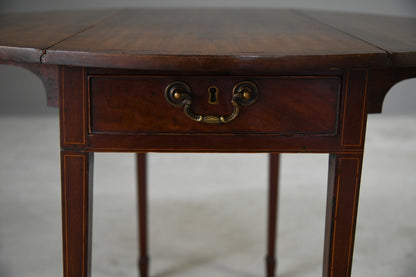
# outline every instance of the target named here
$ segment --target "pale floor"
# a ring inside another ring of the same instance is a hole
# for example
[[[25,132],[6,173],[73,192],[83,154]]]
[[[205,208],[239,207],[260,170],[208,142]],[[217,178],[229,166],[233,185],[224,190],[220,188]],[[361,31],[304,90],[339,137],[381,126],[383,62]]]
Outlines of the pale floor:
[[[231,276],[263,276],[265,239],[267,160],[264,154],[151,154],[149,158],[150,252],[152,258],[151,273],[155,277],[172,276]],[[0,277],[62,276],[61,242],[58,119],[53,117],[22,118],[0,117]],[[416,277],[416,116],[395,116],[376,115],[369,118],[352,276],[387,276]],[[321,276],[321,271],[328,155],[295,154],[283,155],[282,162],[278,248],[279,263],[278,277]],[[130,154],[100,154],[95,155],[94,213],[92,277],[137,276],[136,263],[137,252],[134,156]]]

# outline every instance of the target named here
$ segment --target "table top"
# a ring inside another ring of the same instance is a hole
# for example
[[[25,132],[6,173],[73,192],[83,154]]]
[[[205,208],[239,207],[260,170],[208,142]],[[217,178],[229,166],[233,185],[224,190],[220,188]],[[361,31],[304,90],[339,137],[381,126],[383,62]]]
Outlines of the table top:
[[[195,71],[199,69],[206,71],[234,73],[284,71],[303,69],[359,67],[403,67],[416,65],[416,18],[397,17],[374,15],[299,10],[255,9],[119,9],[113,10],[68,11],[12,14],[1,14],[0,19],[0,60],[7,61],[96,67],[150,70]]]

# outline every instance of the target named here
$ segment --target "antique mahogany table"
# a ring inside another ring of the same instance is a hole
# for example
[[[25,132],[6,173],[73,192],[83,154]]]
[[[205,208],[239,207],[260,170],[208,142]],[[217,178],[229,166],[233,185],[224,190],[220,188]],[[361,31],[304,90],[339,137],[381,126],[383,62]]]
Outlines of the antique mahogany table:
[[[266,275],[275,276],[275,243],[278,153],[330,153],[324,251],[323,276],[350,276],[367,114],[381,112],[382,102],[390,87],[403,79],[416,77],[416,19],[408,18],[315,11],[244,9],[122,9],[112,10],[10,14],[0,14],[0,63],[23,66],[36,74],[44,81],[49,105],[60,107],[60,120],[64,277],[90,276],[93,153],[103,151],[138,152],[139,189],[140,269],[142,277],[148,276],[145,152],[270,152],[270,175],[267,264]]]

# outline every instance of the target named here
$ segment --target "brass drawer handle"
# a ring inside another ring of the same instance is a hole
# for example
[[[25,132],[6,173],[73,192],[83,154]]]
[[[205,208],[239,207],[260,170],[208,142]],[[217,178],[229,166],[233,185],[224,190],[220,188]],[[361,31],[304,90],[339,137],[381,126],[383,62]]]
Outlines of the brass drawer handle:
[[[228,123],[235,119],[238,115],[240,110],[240,105],[245,106],[251,105],[257,100],[258,92],[257,86],[253,82],[247,81],[243,81],[237,84],[233,89],[231,103],[234,109],[230,115],[226,116],[204,115],[197,115],[192,112],[191,107],[192,102],[191,93],[191,88],[185,83],[181,81],[177,81],[168,85],[165,90],[165,97],[170,104],[177,107],[184,106],[184,112],[188,117],[197,122],[216,124]]]

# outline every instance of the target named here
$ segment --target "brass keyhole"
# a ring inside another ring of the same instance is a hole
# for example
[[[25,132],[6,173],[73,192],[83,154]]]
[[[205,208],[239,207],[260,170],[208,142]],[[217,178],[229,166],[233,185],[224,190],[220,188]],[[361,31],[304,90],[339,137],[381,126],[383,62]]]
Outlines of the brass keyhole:
[[[217,87],[213,86],[212,85],[209,89],[208,87],[209,98],[208,100],[209,104],[218,104],[218,91],[219,91]]]

